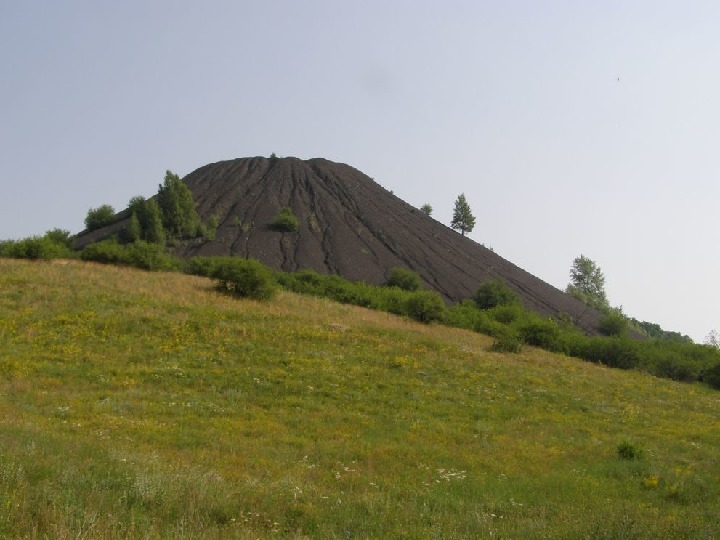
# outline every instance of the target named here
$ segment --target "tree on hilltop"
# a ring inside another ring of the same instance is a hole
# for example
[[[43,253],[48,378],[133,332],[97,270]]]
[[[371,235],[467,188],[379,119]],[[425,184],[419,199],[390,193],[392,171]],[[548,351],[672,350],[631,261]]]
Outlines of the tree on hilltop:
[[[475,225],[475,218],[472,213],[469,205],[466,200],[464,193],[460,194],[455,202],[454,211],[451,226],[454,230],[459,230],[464,237],[467,232],[472,232]]]

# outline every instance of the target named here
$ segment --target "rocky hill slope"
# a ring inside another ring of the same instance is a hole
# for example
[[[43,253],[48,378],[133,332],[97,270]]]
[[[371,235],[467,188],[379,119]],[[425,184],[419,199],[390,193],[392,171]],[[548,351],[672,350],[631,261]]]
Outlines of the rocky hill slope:
[[[584,330],[593,333],[600,317],[599,313],[506,260],[490,250],[444,225],[398,198],[353,167],[323,159],[271,158],[255,157],[235,159],[206,165],[184,177],[184,181],[195,197],[199,214],[206,224],[214,214],[219,224],[215,240],[189,241],[176,247],[177,254],[184,256],[236,255],[255,258],[274,268],[290,271],[309,269],[378,284],[385,281],[391,268],[403,266],[419,273],[428,287],[437,290],[447,301],[454,302],[471,297],[480,283],[493,278],[501,278],[520,295],[525,306],[546,316],[568,315]],[[298,218],[299,226],[295,232],[278,232],[271,226],[278,212],[288,206]],[[79,243],[87,243],[123,226],[119,223],[81,238]]]

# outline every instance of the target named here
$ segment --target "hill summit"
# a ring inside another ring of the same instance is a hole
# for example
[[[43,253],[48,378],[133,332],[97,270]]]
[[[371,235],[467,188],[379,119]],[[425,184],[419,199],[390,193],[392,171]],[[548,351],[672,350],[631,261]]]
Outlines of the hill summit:
[[[219,225],[214,239],[183,242],[174,249],[181,256],[235,255],[255,258],[273,268],[288,271],[308,269],[374,284],[384,283],[393,267],[404,267],[419,273],[428,288],[438,291],[447,301],[455,302],[472,297],[480,284],[499,277],[520,295],[524,306],[545,316],[568,316],[583,330],[595,334],[600,314],[569,295],[546,283],[481,245],[453,230],[405,202],[353,167],[319,158],[313,159],[252,157],[207,164],[183,178],[194,197],[200,217],[207,224],[213,217]],[[297,219],[297,228],[283,231],[272,225],[283,208],[289,208]],[[81,243],[98,240],[104,231],[92,231]],[[121,223],[111,227],[117,230]]]

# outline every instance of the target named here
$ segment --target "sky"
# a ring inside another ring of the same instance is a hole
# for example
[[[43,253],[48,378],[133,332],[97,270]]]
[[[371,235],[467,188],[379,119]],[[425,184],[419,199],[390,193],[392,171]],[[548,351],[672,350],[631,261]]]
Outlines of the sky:
[[[711,329],[720,329],[719,250],[720,146],[720,3],[713,1],[612,0],[394,1],[292,0],[232,1],[0,0],[0,239],[16,239],[59,228],[79,233],[88,210],[106,203],[123,210],[132,196],[153,196],[167,169],[183,176],[210,162],[259,155],[321,157],[352,165],[415,207],[429,202],[435,218],[449,225],[455,198],[463,192],[477,220],[470,237],[552,285],[565,289],[573,259],[582,254],[594,260],[605,274],[608,299],[627,314],[702,341]]]

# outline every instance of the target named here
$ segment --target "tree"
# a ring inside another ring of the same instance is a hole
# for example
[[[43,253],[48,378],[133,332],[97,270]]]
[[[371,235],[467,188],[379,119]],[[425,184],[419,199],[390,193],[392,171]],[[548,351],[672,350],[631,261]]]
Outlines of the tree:
[[[422,212],[428,216],[431,216],[433,209],[431,205],[426,203],[427,204],[422,205],[420,209]]]
[[[709,332],[704,341],[704,344],[716,348],[720,348],[720,334],[714,329]]]
[[[107,226],[115,221],[115,212],[113,207],[107,203],[97,208],[91,209],[88,212],[85,221],[86,228],[91,231]]]
[[[142,239],[142,227],[136,212],[132,212],[126,229],[126,237],[129,242],[133,242]]]
[[[158,204],[154,199],[150,199],[144,202],[145,213],[144,216],[144,222],[141,220],[144,238],[148,243],[164,244],[166,240],[165,230],[163,226],[162,214]]]
[[[570,272],[571,282],[566,288],[566,292],[590,306],[603,311],[608,311],[609,305],[604,288],[605,278],[601,270],[594,261],[580,254],[573,262]]]
[[[165,228],[169,233],[179,237],[187,238],[196,236],[199,229],[200,221],[192,194],[183,181],[175,174],[168,170],[165,176],[164,184],[159,185],[157,198]]]
[[[460,231],[464,237],[467,232],[472,232],[475,225],[475,217],[474,217],[463,193],[458,196],[458,197],[455,203],[453,216],[451,224],[452,228]]]

